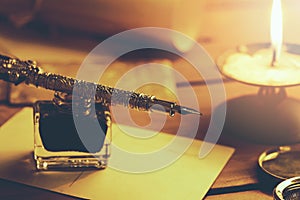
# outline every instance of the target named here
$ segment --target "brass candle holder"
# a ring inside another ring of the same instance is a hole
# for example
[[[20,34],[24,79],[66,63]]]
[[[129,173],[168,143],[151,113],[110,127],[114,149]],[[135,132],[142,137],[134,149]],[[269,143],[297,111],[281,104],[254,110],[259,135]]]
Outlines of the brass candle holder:
[[[231,50],[220,56],[217,62],[220,71],[225,77],[238,82],[252,86],[259,87],[258,93],[254,95],[248,95],[228,100],[227,105],[227,114],[224,131],[246,139],[265,144],[278,145],[278,148],[270,149],[262,153],[258,160],[258,164],[262,172],[268,176],[271,176],[273,181],[273,188],[280,181],[300,175],[300,149],[298,144],[300,141],[300,101],[287,95],[286,88],[300,85],[300,45],[294,44],[287,44],[283,46],[280,58],[274,60],[274,55],[271,44],[263,43],[265,44],[253,44],[241,46],[234,50]]]

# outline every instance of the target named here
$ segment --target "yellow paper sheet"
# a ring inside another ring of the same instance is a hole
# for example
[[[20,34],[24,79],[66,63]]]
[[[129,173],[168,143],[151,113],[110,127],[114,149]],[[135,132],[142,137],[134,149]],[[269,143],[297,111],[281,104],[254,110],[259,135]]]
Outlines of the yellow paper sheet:
[[[149,173],[136,174],[123,172],[115,170],[110,167],[104,170],[68,172],[40,172],[36,171],[32,155],[33,147],[33,133],[32,108],[25,108],[0,128],[0,177],[6,179],[62,193],[85,198],[94,199],[102,199],[119,200],[130,199],[157,200],[180,199],[197,200],[202,199],[234,151],[231,147],[216,145],[210,154],[202,160],[198,158],[199,149],[201,145],[201,141],[194,141],[188,150],[177,161],[165,168]],[[113,142],[118,145],[134,145],[134,149],[151,149],[157,147],[174,136],[167,134],[161,133],[153,137],[155,142],[146,142],[140,143],[132,141],[130,136],[123,134],[117,125],[113,125]],[[187,140],[185,137],[181,139]]]

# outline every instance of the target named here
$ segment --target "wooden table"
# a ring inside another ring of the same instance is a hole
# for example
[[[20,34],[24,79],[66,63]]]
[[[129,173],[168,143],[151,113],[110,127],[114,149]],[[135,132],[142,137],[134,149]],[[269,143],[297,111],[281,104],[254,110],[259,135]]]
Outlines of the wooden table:
[[[260,153],[271,146],[254,143],[229,134],[223,133],[218,143],[228,145],[233,147],[236,149],[234,154],[210,190],[205,199],[272,199],[271,191],[266,189],[266,187],[260,183],[257,177],[257,160]],[[64,200],[69,199],[73,199],[75,198],[24,185],[4,180],[0,180],[0,197],[3,199],[59,199]],[[0,121],[1,125],[15,114],[23,108],[21,107],[9,106],[3,102],[0,106]],[[228,83],[228,85],[236,86],[239,83]],[[166,129],[172,129],[170,124]],[[242,85],[239,87],[248,87]]]

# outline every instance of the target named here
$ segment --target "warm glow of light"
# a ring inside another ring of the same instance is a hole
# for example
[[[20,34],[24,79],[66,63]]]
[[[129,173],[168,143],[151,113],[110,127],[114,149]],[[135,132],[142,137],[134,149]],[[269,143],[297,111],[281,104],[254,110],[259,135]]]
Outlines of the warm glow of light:
[[[201,31],[203,31],[203,23],[204,15],[205,1],[193,0],[189,0],[188,4],[185,0],[173,0],[172,4],[173,10],[172,25],[172,29],[180,32],[194,40],[197,40],[201,34]],[[194,42],[189,39],[185,37],[179,36],[175,33],[172,37],[174,46],[181,52],[187,52],[193,48]]]
[[[186,52],[190,50],[193,47],[194,43],[191,39],[189,39],[186,37],[184,37],[180,35],[174,34],[173,36],[172,34],[173,43],[176,48],[180,51],[182,52]]]
[[[273,0],[273,3],[271,17],[271,38],[272,46],[276,52],[276,58],[274,59],[278,60],[281,51],[282,43],[283,32],[282,23],[282,13],[281,0]]]

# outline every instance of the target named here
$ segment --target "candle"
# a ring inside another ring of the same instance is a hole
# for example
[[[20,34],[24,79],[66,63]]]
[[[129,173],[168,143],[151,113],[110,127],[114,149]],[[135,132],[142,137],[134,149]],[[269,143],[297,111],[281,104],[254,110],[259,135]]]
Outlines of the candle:
[[[262,86],[288,86],[300,84],[300,46],[288,44],[282,47],[282,21],[281,0],[274,0],[273,2],[271,18],[271,44],[268,49],[265,45],[257,44],[244,46],[237,51],[226,56],[226,59],[222,59],[222,66],[221,71],[226,76],[242,82]],[[265,48],[258,48],[263,46]]]
[[[228,56],[221,70],[224,75],[239,81],[251,84],[263,86],[286,86],[295,85],[300,83],[300,56],[296,54],[290,53],[286,51],[281,52],[281,54],[275,65],[273,67],[271,64],[273,57],[273,49],[263,49],[259,50],[253,54],[250,54],[246,52],[239,52],[232,54]],[[300,52],[300,46],[299,48],[299,54]]]

